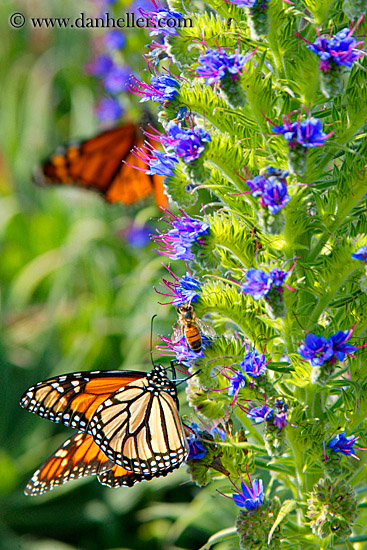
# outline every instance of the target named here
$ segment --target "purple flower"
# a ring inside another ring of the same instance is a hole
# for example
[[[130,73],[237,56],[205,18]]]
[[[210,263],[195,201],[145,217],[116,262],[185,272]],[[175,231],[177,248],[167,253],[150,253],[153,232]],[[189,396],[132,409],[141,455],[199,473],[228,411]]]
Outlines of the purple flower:
[[[194,128],[192,129],[183,127],[182,123],[177,123],[173,120],[167,124],[166,130],[167,136],[161,135],[161,141],[168,151],[172,151],[187,163],[189,163],[199,158],[205,148],[205,143],[211,141],[210,135],[201,128]]]
[[[288,203],[291,198],[288,194],[287,190],[287,186],[284,182],[276,178],[266,179],[266,181],[260,203],[262,207],[266,206],[271,214],[276,214]]]
[[[201,351],[197,353],[191,350],[188,346],[184,335],[179,342],[174,343],[168,338],[161,336],[160,337],[164,345],[156,347],[160,354],[169,357],[175,357],[178,362],[187,367],[191,367],[196,365],[198,360],[199,359],[204,357],[204,351],[206,347],[210,347],[212,343],[210,339],[205,336],[206,335],[201,334],[202,347]]]
[[[118,30],[111,30],[106,33],[104,37],[104,43],[107,49],[111,51],[113,51],[123,49],[126,43],[126,38],[124,34],[120,31]]]
[[[206,455],[207,451],[206,447],[203,443],[200,438],[203,436],[203,432],[196,423],[191,423],[191,433],[187,436],[187,440],[189,445],[189,452],[187,460],[193,459],[198,460],[202,458]]]
[[[99,103],[96,108],[96,115],[99,121],[104,122],[114,121],[120,118],[123,113],[123,109],[119,102],[117,98],[103,98]]]
[[[175,157],[164,152],[158,151],[148,142],[145,142],[144,146],[139,148],[139,147],[134,148],[132,152],[136,158],[140,161],[139,166],[134,166],[134,168],[144,171],[147,175],[174,176],[174,165],[177,161]],[[140,167],[142,162],[144,166],[148,165],[150,169]]]
[[[150,36],[162,34],[162,35],[169,36],[167,35],[175,36],[178,34],[176,28],[180,26],[179,20],[183,20],[183,14],[179,12],[172,11],[166,8],[161,8],[155,11],[142,9],[140,7],[139,11],[143,17],[147,18],[151,21],[151,26],[147,28],[150,30]]]
[[[155,76],[151,76],[151,84],[147,84],[138,80],[134,75],[130,77],[128,85],[131,92],[141,96],[140,102],[144,102],[150,100],[163,104],[166,102],[174,100],[177,96],[180,87],[178,81],[174,78],[168,75],[157,75]]]
[[[266,296],[272,288],[273,282],[272,276],[270,274],[258,269],[251,268],[247,271],[246,276],[246,281],[241,284],[241,288],[242,292],[252,295],[255,300],[258,300]]]
[[[128,90],[128,81],[131,73],[131,69],[127,67],[117,66],[113,66],[111,70],[107,74],[104,79],[104,86],[107,92],[112,93],[119,93]]]
[[[275,426],[280,430],[285,427],[288,423],[287,417],[288,405],[281,399],[277,399],[275,403],[274,414],[274,419],[273,421]]]
[[[363,246],[359,248],[356,252],[352,254],[352,258],[357,260],[361,260],[362,261],[367,262],[367,245],[363,245]]]
[[[200,221],[190,217],[182,211],[182,217],[175,216],[171,214],[170,221],[172,227],[167,233],[163,234],[153,235],[152,239],[160,244],[162,248],[156,251],[160,254],[164,255],[172,259],[182,259],[188,261],[194,259],[193,247],[199,247],[205,243],[203,238],[209,234],[210,227],[208,223]]]
[[[264,374],[267,370],[266,365],[266,359],[264,354],[260,354],[256,351],[253,350],[246,353],[243,359],[240,364],[241,369],[245,372],[245,374],[254,378],[258,377]]]
[[[230,378],[230,384],[228,390],[228,395],[232,395],[235,397],[234,398],[231,404],[232,405],[234,404],[237,398],[240,389],[244,388],[246,384],[246,378],[244,374],[241,370],[237,370]]]
[[[197,302],[200,297],[201,285],[199,281],[187,274],[180,279],[177,277],[167,268],[175,279],[175,282],[169,282],[163,278],[163,284],[170,292],[169,294],[157,291],[158,293],[173,299],[173,301],[161,305],[167,305],[169,304],[177,307],[183,304],[189,304]]]
[[[359,458],[354,454],[354,447],[353,447],[355,443],[358,438],[354,436],[345,437],[346,432],[341,432],[331,439],[327,446],[334,452],[341,453],[345,455],[351,456],[355,458]]]
[[[284,271],[281,269],[276,267],[271,269],[270,272],[271,277],[272,277],[274,287],[275,286],[281,286],[286,279],[289,275],[290,270],[288,271]]]
[[[294,122],[292,123],[284,117],[283,116],[284,125],[272,126],[271,131],[277,134],[282,134],[287,141],[291,141],[294,137],[296,134],[298,128],[299,122],[299,121]]]
[[[263,194],[267,180],[264,175],[262,175],[254,177],[252,180],[246,180],[247,185],[250,187],[252,196],[255,197],[260,196]]]
[[[308,360],[312,367],[323,365],[325,361],[327,361],[333,356],[334,352],[333,348],[330,344],[324,337],[320,337],[316,335],[312,334],[308,334],[305,338],[305,342],[298,347],[298,352],[303,358]]]
[[[246,416],[252,420],[254,420],[255,424],[258,424],[269,420],[273,417],[274,411],[273,409],[266,406],[267,405],[262,405],[262,406],[250,408],[245,411],[247,412]]]
[[[125,237],[128,243],[134,248],[140,248],[148,245],[150,241],[150,236],[151,228],[145,225],[141,226],[136,225],[132,224],[125,232]]]
[[[244,507],[250,510],[254,510],[260,507],[264,502],[263,483],[261,479],[259,480],[253,480],[249,488],[243,481],[241,484],[241,490],[231,496],[236,505],[240,507]]]
[[[334,36],[321,35],[316,39],[314,43],[308,43],[307,48],[318,55],[321,59],[320,68],[322,71],[327,72],[331,69],[331,63],[340,66],[352,67],[353,63],[365,54],[355,46],[357,46],[363,43],[362,41],[358,42],[352,36],[352,30],[348,28],[344,28]]]
[[[174,171],[175,165],[178,161],[174,156],[171,156],[166,153],[158,151],[154,151],[154,153],[149,160],[149,164],[150,170],[146,171],[146,174],[151,175],[169,176],[170,177],[174,175]]]
[[[210,85],[220,81],[227,77],[234,81],[239,79],[238,75],[252,54],[245,55],[237,53],[229,55],[225,50],[208,49],[204,54],[200,54],[199,59],[200,66],[197,69],[197,76],[206,78],[206,84]]]
[[[105,77],[108,73],[114,66],[112,59],[108,54],[98,54],[90,64],[86,66],[87,73],[97,78],[101,78]]]
[[[329,337],[328,342],[331,347],[332,347],[334,354],[339,361],[343,361],[346,355],[350,355],[353,357],[352,353],[358,349],[357,347],[351,344],[345,343],[351,338],[354,329],[352,329],[343,331],[339,331],[333,335]]]
[[[308,147],[312,148],[323,145],[325,141],[331,134],[327,134],[322,131],[322,124],[320,120],[316,118],[308,118],[300,123],[297,129],[297,135],[295,141],[304,147]]]

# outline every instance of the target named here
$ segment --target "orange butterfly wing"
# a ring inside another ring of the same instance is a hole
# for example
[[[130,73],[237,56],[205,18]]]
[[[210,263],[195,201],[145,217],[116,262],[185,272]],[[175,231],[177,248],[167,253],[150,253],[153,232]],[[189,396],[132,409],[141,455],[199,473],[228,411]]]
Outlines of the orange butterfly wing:
[[[105,131],[94,137],[80,143],[61,148],[44,163],[34,176],[36,183],[71,185],[94,190],[102,193],[108,202],[121,202],[125,204],[131,204],[154,193],[158,205],[165,208],[167,204],[167,198],[163,192],[163,177],[146,175],[144,171],[132,168],[129,164],[146,169],[148,168],[147,164],[135,157],[130,151],[135,147],[141,147],[143,143],[137,127],[131,123]]]
[[[146,373],[135,371],[97,371],[93,372],[85,372],[73,373],[52,378],[37,384],[26,391],[23,395],[20,402],[21,406],[31,412],[55,422],[61,422],[66,425],[85,431],[97,408],[113,393],[131,383],[145,377]]]
[[[111,487],[117,487],[125,485],[130,486],[146,477],[141,475],[130,472],[112,462],[108,458],[95,443],[92,436],[79,432],[72,436],[59,447],[40,467],[33,475],[26,487],[24,493],[29,496],[37,496],[53,489],[55,486],[63,484],[70,480],[92,475],[97,474],[100,482]],[[151,475],[147,477],[151,479]]]

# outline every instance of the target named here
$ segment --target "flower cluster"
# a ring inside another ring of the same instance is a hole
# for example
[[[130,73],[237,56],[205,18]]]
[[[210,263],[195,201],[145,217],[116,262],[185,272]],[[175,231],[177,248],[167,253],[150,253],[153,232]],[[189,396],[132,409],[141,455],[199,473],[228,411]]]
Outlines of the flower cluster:
[[[188,261],[192,261],[195,257],[194,252],[197,246],[201,246],[205,244],[205,238],[209,233],[210,227],[208,223],[197,220],[187,215],[181,210],[182,216],[181,217],[170,214],[170,224],[172,228],[165,234],[161,233],[157,235],[153,235],[152,239],[161,245],[161,249],[156,251],[160,254],[175,260],[182,259]]]
[[[209,338],[202,334],[201,337],[202,348],[200,352],[194,352],[188,345],[184,336],[178,341],[173,342],[171,338],[161,336],[161,338],[163,345],[157,347],[157,350],[162,356],[173,357],[181,364],[189,368],[190,367],[196,366],[198,360],[205,357],[204,353],[206,348],[211,346],[212,342]]]
[[[345,27],[334,36],[324,35],[319,35],[314,43],[310,43],[306,46],[309,49],[320,57],[320,70],[324,72],[330,71],[334,65],[343,66],[350,68],[356,60],[363,56],[365,53],[356,47],[363,44],[363,41],[358,41],[352,36],[353,30]]]
[[[351,330],[339,331],[327,339],[322,336],[318,336],[314,334],[308,334],[305,338],[304,342],[298,348],[298,352],[304,359],[308,360],[312,367],[320,366],[327,362],[334,365],[337,361],[343,361],[346,355],[354,357],[353,353],[361,346],[355,346],[346,342],[352,337],[354,326]]]

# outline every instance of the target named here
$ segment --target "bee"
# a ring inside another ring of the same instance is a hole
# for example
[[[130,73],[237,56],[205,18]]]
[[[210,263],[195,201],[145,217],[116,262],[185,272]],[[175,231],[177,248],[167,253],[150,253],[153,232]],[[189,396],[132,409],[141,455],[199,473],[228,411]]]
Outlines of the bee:
[[[178,321],[178,325],[174,330],[172,337],[172,342],[175,343],[179,342],[183,336],[185,336],[187,347],[198,354],[201,351],[202,347],[201,333],[209,337],[214,337],[216,333],[212,326],[198,318],[195,313],[193,306],[189,303],[185,303],[176,308],[179,316]]]

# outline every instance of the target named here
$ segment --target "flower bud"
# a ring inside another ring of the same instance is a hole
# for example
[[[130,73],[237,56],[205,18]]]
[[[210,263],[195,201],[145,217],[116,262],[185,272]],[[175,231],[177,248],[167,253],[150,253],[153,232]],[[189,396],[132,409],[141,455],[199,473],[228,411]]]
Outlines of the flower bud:
[[[276,528],[271,540],[270,544],[267,544],[269,532],[273,525],[276,519],[280,509],[280,503],[278,498],[274,497],[272,500],[268,500],[259,508],[252,510],[242,509],[239,514],[236,523],[237,534],[240,538],[240,548],[243,550],[269,550],[267,549],[278,550],[281,546],[280,537],[281,525]]]
[[[267,35],[270,29],[270,23],[268,13],[268,0],[259,0],[253,7],[249,8],[247,20],[250,30],[252,40],[259,40],[262,35]]]
[[[344,539],[351,534],[351,527],[358,517],[357,510],[357,501],[354,493],[351,487],[347,485],[341,480],[332,482],[328,479],[321,478],[315,485],[308,501],[307,517],[311,519],[310,525],[314,534],[321,538],[325,538],[332,534],[339,538]]]

